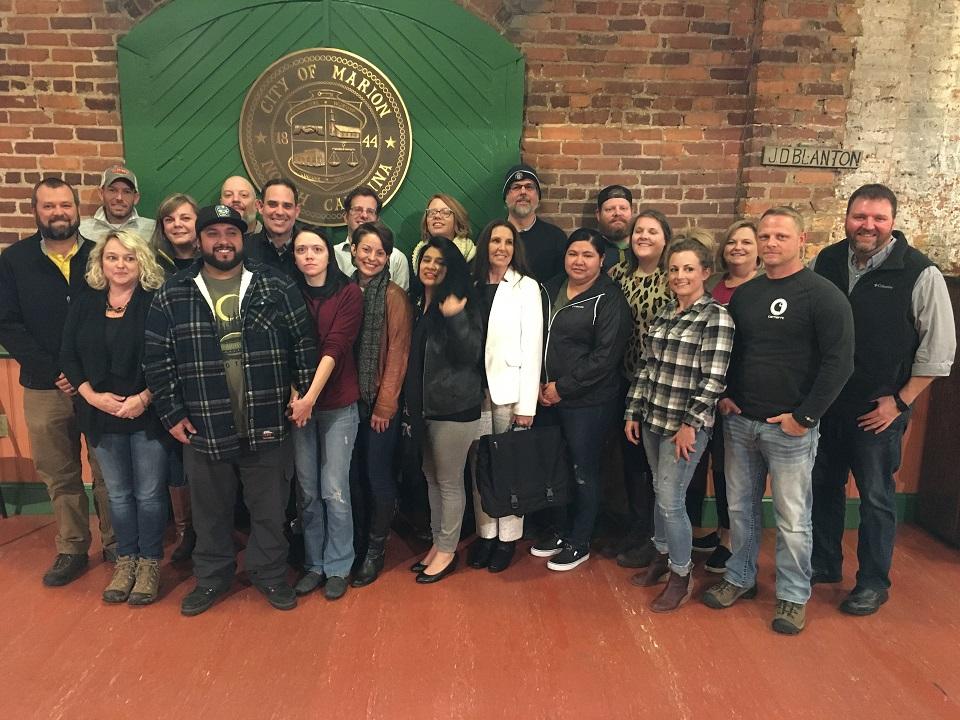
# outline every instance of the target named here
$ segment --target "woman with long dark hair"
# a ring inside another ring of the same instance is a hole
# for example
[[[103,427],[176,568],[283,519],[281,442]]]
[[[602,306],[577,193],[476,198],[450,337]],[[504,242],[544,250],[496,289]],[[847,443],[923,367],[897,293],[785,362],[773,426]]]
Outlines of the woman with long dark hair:
[[[356,347],[360,396],[358,403],[360,420],[352,473],[358,482],[357,492],[352,495],[355,516],[363,530],[358,536],[365,545],[362,563],[351,582],[354,587],[366,586],[376,580],[384,565],[385,544],[393,517],[397,498],[397,485],[393,466],[394,452],[399,434],[399,398],[407,365],[410,345],[412,313],[406,292],[391,280],[389,261],[394,245],[393,233],[381,223],[362,223],[351,234],[351,252],[356,270],[352,277],[363,294],[363,318]]]
[[[416,273],[411,288],[416,311],[405,388],[405,415],[415,445],[421,448],[423,472],[427,482],[433,544],[425,557],[410,568],[417,573],[417,582],[425,584],[437,582],[453,572],[457,565],[456,551],[465,507],[464,468],[470,446],[475,438],[481,410],[482,386],[480,367],[482,344],[482,316],[475,297],[468,265],[459,249],[445,237],[430,237],[415,258]]]
[[[344,275],[336,262],[332,243],[322,229],[306,225],[295,229],[292,239],[294,260],[301,276],[298,280],[316,332],[319,362],[312,383],[302,398],[294,391],[289,402],[290,418],[294,425],[293,436],[297,477],[301,493],[301,515],[304,535],[306,572],[294,587],[297,595],[305,595],[325,583],[324,594],[329,601],[341,598],[347,589],[347,579],[354,561],[353,522],[349,481],[350,463],[358,426],[357,402],[360,395],[357,369],[353,347],[361,326],[363,303],[362,291]]]

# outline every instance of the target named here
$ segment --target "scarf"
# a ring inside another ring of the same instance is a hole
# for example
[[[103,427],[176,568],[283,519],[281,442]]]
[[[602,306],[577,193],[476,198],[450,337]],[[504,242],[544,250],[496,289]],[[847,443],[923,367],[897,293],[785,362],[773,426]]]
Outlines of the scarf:
[[[375,402],[379,385],[379,362],[381,339],[386,313],[386,294],[390,279],[389,267],[385,267],[377,276],[371,279],[364,289],[363,296],[363,320],[356,344],[356,352],[361,399],[372,409]],[[358,273],[354,276],[359,280]]]

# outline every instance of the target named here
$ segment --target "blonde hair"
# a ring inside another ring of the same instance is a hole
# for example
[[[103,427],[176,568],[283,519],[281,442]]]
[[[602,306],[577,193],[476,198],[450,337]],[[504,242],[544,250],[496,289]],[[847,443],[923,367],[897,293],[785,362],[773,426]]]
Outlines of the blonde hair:
[[[799,212],[793,208],[788,206],[778,206],[770,208],[763,213],[760,218],[760,222],[767,217],[772,216],[780,216],[792,218],[797,228],[798,232],[802,234],[805,230],[804,222],[803,218]]]
[[[739,230],[744,228],[748,228],[753,232],[755,244],[757,237],[757,225],[755,221],[749,218],[742,218],[732,223],[727,229],[724,234],[722,242],[716,247],[716,268],[721,272],[726,273],[730,270],[724,256],[724,251],[726,246],[734,234]],[[757,263],[758,267],[762,264],[758,254]]]
[[[139,283],[144,290],[156,290],[165,282],[165,275],[162,269],[156,261],[153,251],[147,241],[138,234],[129,230],[118,230],[109,233],[102,241],[96,243],[89,256],[85,277],[88,284],[93,288],[99,290],[106,289],[108,284],[102,270],[102,259],[105,246],[111,239],[115,239],[126,249],[134,253],[139,267]]]
[[[460,202],[448,194],[442,193],[436,193],[428,200],[427,207],[433,200],[438,199],[445,203],[449,209],[453,212],[454,226],[454,238],[448,238],[452,240],[469,237],[470,231],[470,224],[468,212]],[[421,223],[421,241],[426,242],[432,235],[429,231],[427,225],[427,211],[425,208]]]

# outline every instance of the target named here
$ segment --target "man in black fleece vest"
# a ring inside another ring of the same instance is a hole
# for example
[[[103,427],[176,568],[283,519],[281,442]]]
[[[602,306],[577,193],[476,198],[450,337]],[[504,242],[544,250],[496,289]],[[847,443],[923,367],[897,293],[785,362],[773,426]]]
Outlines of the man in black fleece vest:
[[[812,533],[811,520],[812,495],[811,476],[818,440],[818,423],[851,374],[853,367],[853,323],[850,307],[836,286],[802,266],[801,252],[805,237],[802,219],[792,208],[780,207],[765,211],[758,226],[758,246],[766,272],[738,288],[728,308],[737,326],[728,376],[727,396],[717,406],[724,415],[725,466],[733,556],[727,561],[725,579],[705,593],[703,603],[718,609],[728,607],[742,597],[756,596],[757,559],[761,537],[761,505],[768,472],[778,532],[776,556],[778,602],[772,626],[777,633],[796,634],[805,627],[805,605],[810,595]]]
[[[956,347],[955,327],[950,300],[942,274],[925,255],[909,246],[902,232],[893,230],[898,198],[886,186],[874,184],[861,187],[850,196],[845,222],[846,238],[821,251],[812,269],[835,284],[847,296],[853,311],[855,327],[855,371],[821,423],[821,439],[813,475],[814,505],[813,583],[842,581],[842,543],[848,473],[852,470],[860,496],[857,584],[839,608],[852,615],[871,615],[887,600],[896,524],[896,500],[894,474],[900,465],[902,440],[914,400],[936,377],[949,375]]]

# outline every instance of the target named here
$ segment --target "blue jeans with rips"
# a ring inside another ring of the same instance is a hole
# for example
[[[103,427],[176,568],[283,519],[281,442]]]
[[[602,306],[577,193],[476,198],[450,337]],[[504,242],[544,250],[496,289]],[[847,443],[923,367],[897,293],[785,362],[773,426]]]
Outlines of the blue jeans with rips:
[[[762,501],[769,471],[777,528],[776,555],[776,595],[778,599],[805,605],[810,596],[812,537],[812,473],[820,431],[817,426],[798,437],[787,434],[777,425],[732,414],[724,417],[725,470],[731,529],[732,556],[726,563],[726,580],[739,587],[748,588],[755,584],[762,529]]]
[[[672,441],[672,435],[662,435],[651,430],[646,424],[642,424],[642,437],[646,455],[652,470],[656,503],[655,508],[653,541],[659,553],[668,553],[670,569],[680,576],[687,576],[693,567],[692,556],[692,526],[686,508],[686,491],[710,438],[710,428],[702,428],[696,431],[694,449],[688,460],[675,457],[675,445]]]
[[[301,493],[301,511],[305,548],[305,569],[332,577],[347,577],[354,561],[353,526],[349,477],[351,459],[357,432],[359,418],[356,402],[348,406],[331,410],[314,410],[311,418],[303,428],[294,428],[293,435],[296,471]]]
[[[129,434],[111,433],[102,435],[94,451],[102,470],[110,504],[110,513],[117,539],[118,555],[162,559],[162,540],[167,518],[167,467],[169,448],[159,439],[149,438],[144,431]]]

